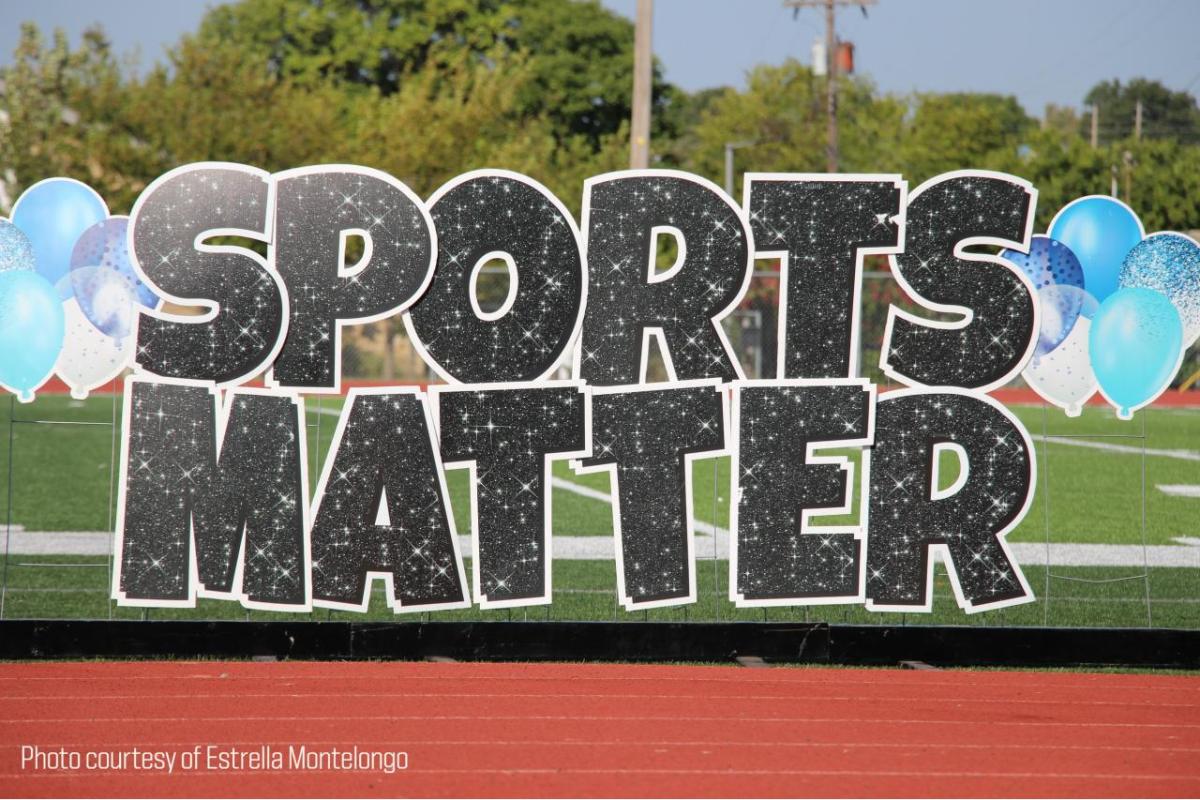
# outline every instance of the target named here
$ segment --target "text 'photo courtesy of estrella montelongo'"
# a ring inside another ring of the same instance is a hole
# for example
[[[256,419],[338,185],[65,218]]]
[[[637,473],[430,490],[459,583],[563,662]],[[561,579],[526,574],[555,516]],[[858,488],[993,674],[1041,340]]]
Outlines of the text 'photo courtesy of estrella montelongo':
[[[1029,509],[1037,484],[1034,442],[1020,419],[988,394],[1016,377],[1071,417],[1097,392],[1127,421],[1168,387],[1200,329],[1200,246],[1179,232],[1146,233],[1134,210],[1112,197],[1084,196],[1060,208],[1044,234],[1034,232],[1037,188],[1015,175],[977,170],[946,172],[911,189],[902,175],[748,173],[740,203],[703,177],[666,169],[601,174],[584,182],[579,221],[547,187],[520,173],[483,169],[458,176],[424,200],[388,173],[350,165],[309,166],[274,174],[236,163],[196,163],[164,173],[140,194],[129,217],[109,216],[104,199],[79,181],[54,177],[27,188],[0,227],[0,384],[26,403],[55,374],[79,397],[126,373],[111,595],[123,606],[191,607],[207,596],[265,610],[365,609],[378,577],[395,612],[546,605],[552,600],[551,460],[568,458],[574,472],[609,475],[618,602],[629,611],[695,603],[697,592],[691,465],[694,459],[729,456],[729,597],[738,607],[859,604],[878,611],[930,611],[935,556],[944,562],[958,605],[967,613],[1030,602],[1034,594],[1005,539]],[[400,317],[417,352],[444,384],[350,387],[312,495],[302,395],[342,393],[342,327]],[[748,379],[721,324],[747,293],[755,258],[780,259],[775,374]],[[883,391],[863,376],[860,309],[864,256],[886,256],[900,288],[926,316],[890,307],[877,366],[901,387]],[[448,502],[446,467],[469,469],[471,540],[462,546]],[[482,309],[475,290],[482,265],[500,260],[508,270],[508,292],[496,309]],[[849,514],[854,491],[862,497],[855,525],[819,526],[817,519]],[[674,264],[655,265],[662,241],[675,245]],[[952,483],[938,473],[948,457],[958,465]],[[661,358],[666,380],[651,380],[653,358]]]

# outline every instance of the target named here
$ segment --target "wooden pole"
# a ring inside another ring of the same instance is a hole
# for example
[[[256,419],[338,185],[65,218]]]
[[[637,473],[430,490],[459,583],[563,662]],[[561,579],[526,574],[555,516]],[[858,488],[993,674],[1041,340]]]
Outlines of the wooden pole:
[[[826,33],[825,37],[827,66],[826,77],[827,133],[826,166],[828,172],[835,173],[839,168],[839,139],[837,109],[838,95],[837,71],[837,40],[835,26],[836,7],[852,5],[859,6],[865,16],[867,7],[874,4],[878,0],[784,0],[784,7],[795,9],[822,7],[825,11]]]
[[[630,162],[631,169],[646,169],[649,163],[650,126],[652,93],[652,34],[653,0],[638,0],[635,25],[634,77],[632,110]]]
[[[835,26],[835,7],[834,0],[825,0],[826,30],[827,84],[827,141],[826,164],[827,172],[835,174],[838,170],[839,155],[837,109],[837,44]]]

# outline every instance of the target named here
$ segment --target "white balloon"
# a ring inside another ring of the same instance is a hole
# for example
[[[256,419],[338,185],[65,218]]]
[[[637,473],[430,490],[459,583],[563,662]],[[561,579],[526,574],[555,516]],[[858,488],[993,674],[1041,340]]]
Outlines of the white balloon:
[[[63,302],[66,328],[63,348],[56,363],[55,372],[70,388],[72,398],[85,399],[90,390],[106,384],[133,363],[135,335],[131,334],[119,340],[110,337],[96,328],[81,311],[75,298],[71,297]]]
[[[1021,375],[1035,392],[1049,402],[1064,409],[1068,417],[1080,416],[1084,402],[1098,390],[1098,382],[1091,366],[1088,345],[1091,320],[1082,314],[1076,321],[1069,334],[1057,348],[1047,354],[1034,358]]]

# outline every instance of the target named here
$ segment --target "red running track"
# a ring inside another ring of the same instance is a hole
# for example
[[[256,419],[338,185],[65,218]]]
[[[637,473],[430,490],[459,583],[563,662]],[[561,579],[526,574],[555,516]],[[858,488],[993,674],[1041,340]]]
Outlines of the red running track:
[[[1186,676],[1068,673],[532,664],[150,662],[0,664],[0,795],[7,796],[672,796],[1196,796],[1200,789],[1200,680]],[[392,773],[335,770],[187,771],[58,772],[21,765],[21,745],[111,752],[139,747],[181,753],[209,744],[251,751],[267,744],[286,753],[289,746],[406,751],[408,769]]]

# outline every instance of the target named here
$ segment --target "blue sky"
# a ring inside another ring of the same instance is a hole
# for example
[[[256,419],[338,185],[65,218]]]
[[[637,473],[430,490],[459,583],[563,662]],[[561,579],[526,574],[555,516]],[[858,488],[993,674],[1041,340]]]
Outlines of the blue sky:
[[[885,91],[983,91],[1015,94],[1030,113],[1040,115],[1047,102],[1078,107],[1086,91],[1099,80],[1142,76],[1159,80],[1171,88],[1200,92],[1200,0],[879,0],[865,19],[856,7],[839,12],[839,34],[856,45],[857,66]],[[812,41],[823,34],[823,15],[814,9],[801,12],[797,18],[777,0],[656,0],[654,46],[670,80],[689,90],[721,85],[742,85],[746,71],[758,63],[778,63],[792,55],[808,62]],[[210,0],[0,0],[0,64],[9,62],[21,19],[31,19],[44,28],[63,27],[75,42],[87,23],[102,22],[119,52],[139,51],[142,64],[153,62],[183,33],[195,28]],[[603,0],[604,5],[631,17],[637,0]]]

